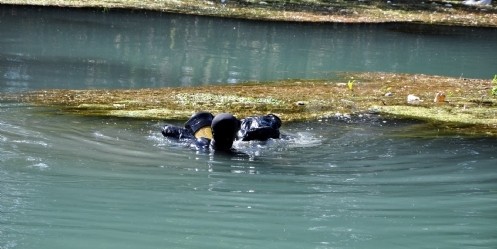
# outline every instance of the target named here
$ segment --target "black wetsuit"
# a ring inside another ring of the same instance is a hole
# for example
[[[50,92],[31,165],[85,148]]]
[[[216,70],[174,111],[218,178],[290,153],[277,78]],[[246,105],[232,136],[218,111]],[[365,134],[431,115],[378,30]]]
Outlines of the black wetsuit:
[[[195,114],[186,122],[184,127],[180,127],[167,125],[162,128],[162,134],[166,137],[182,140],[191,140],[194,147],[205,150],[209,149],[220,150],[231,150],[233,141],[238,140],[247,141],[254,140],[265,141],[271,138],[280,138],[279,128],[281,127],[281,122],[280,118],[273,114],[261,116],[248,117],[241,120],[236,119],[233,115],[226,113],[222,113],[215,116],[207,112],[200,112]],[[212,132],[212,138],[208,137],[200,137],[195,135],[200,129],[211,126]]]

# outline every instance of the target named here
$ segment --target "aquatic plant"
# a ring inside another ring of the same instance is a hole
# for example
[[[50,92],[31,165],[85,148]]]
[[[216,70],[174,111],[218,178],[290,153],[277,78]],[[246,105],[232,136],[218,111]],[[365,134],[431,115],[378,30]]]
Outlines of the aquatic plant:
[[[352,91],[353,91],[353,87],[354,87],[355,80],[351,79],[353,80],[349,80],[347,84],[349,90]]]
[[[494,76],[494,77],[492,81],[492,85],[493,85],[491,92],[493,96],[497,96],[497,74],[495,75]]]

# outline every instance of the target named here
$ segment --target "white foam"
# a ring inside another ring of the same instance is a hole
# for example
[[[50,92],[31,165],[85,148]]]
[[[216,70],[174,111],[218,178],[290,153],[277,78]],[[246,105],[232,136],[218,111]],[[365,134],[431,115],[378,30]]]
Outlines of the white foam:
[[[39,168],[37,169],[43,170],[47,169],[50,167],[46,164],[41,162],[39,163],[37,163],[30,166],[30,167],[35,168]]]

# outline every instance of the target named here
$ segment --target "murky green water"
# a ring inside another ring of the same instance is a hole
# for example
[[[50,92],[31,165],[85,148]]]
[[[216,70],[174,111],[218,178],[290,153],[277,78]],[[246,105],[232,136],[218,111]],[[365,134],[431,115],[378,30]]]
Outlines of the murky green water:
[[[270,23],[139,12],[26,8],[15,8],[0,6],[0,91],[39,88],[94,88],[183,86],[248,81],[261,81],[290,78],[320,78],[333,77],[337,71],[381,71],[418,73],[483,78],[491,79],[496,72],[497,42],[497,29],[453,28],[423,28],[392,24],[376,25],[303,24]]]
[[[0,248],[291,248],[494,248],[497,244],[495,229],[497,204],[496,143],[494,139],[470,139],[458,137],[418,138],[400,138],[406,129],[414,124],[396,124],[391,121],[348,122],[333,120],[285,125],[282,131],[294,137],[290,140],[256,144],[240,143],[235,146],[241,153],[237,155],[203,154],[163,139],[158,132],[160,123],[128,120],[83,118],[48,114],[36,109],[2,105],[0,128],[0,213]]]
[[[292,137],[288,140],[276,140],[265,143],[236,143],[237,155],[197,153],[186,146],[164,139],[159,131],[164,122],[95,118],[60,115],[53,110],[10,103],[0,103],[0,248],[267,248],[497,248],[497,175],[496,140],[492,138],[470,138],[450,135],[427,137],[405,136],[420,124],[379,119],[332,119],[303,123],[284,123],[282,132]],[[43,88],[83,88],[152,87],[295,77],[320,77],[333,74],[335,70],[369,70],[418,72],[454,75],[461,73],[485,78],[495,69],[487,64],[496,57],[483,48],[495,48],[495,31],[453,30],[444,36],[425,34],[408,34],[391,31],[390,26],[290,25],[142,13],[25,9],[0,6],[0,88],[1,92]],[[445,59],[437,58],[433,53],[443,54]],[[493,43],[484,37],[494,37]],[[342,58],[362,58],[347,61]],[[458,56],[474,59],[460,60]]]

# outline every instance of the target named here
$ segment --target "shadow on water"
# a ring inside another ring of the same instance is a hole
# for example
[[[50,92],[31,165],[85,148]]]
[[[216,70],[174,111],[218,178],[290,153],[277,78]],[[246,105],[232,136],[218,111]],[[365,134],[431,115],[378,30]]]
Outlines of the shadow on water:
[[[474,30],[478,30],[483,32],[486,30],[492,32],[493,28],[483,28],[473,27],[471,28],[454,26],[434,25],[427,25],[411,23],[398,23],[390,26],[389,30],[406,34],[415,35],[432,36],[436,36],[452,38],[462,38],[468,35],[468,31]]]

